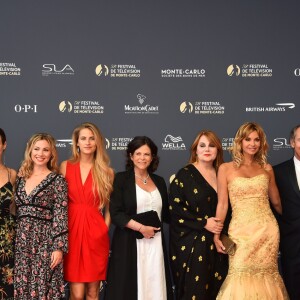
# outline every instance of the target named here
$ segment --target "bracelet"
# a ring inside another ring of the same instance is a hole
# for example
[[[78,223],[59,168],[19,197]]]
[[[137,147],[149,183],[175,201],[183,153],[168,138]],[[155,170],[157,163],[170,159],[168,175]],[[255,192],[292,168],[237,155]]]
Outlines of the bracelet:
[[[141,227],[142,229],[143,224],[142,224],[138,230],[140,233]]]

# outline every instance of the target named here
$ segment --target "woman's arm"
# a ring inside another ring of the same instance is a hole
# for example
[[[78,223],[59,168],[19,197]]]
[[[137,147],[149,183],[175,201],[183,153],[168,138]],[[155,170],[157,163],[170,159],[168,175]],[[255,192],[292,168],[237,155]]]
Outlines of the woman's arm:
[[[216,213],[216,216],[220,221],[223,224],[225,220],[228,209],[228,180],[227,182],[228,165],[226,164],[222,164],[219,169],[217,178],[218,194],[218,201]],[[214,236],[214,240],[216,247],[217,251],[221,253],[226,254],[224,251],[226,249],[220,240],[220,234],[215,234]]]
[[[277,213],[281,215],[282,213],[282,209],[280,195],[276,184],[274,172],[272,166],[268,164],[266,168],[266,169],[268,172],[270,177],[268,194],[269,194],[270,201],[273,207],[276,211]]]

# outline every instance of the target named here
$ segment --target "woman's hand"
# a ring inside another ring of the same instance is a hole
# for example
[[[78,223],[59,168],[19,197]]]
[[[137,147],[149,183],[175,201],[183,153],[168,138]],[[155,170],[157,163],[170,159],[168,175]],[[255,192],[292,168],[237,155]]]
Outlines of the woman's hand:
[[[221,223],[220,219],[215,217],[210,217],[212,218],[208,218],[207,221],[206,225],[203,227],[207,230],[215,234],[220,234],[223,228],[223,224]]]
[[[225,252],[225,248],[221,240],[220,241],[220,236],[219,234],[215,234],[214,239],[214,241],[217,252],[224,254],[228,254]]]
[[[149,238],[154,238],[154,236],[156,232],[161,230],[161,228],[157,228],[155,227],[142,225],[141,229],[138,231],[143,234],[144,238],[151,239]]]
[[[56,266],[62,262],[63,254],[64,253],[60,250],[55,250],[57,251],[53,251],[51,255],[51,262],[50,267],[52,271]]]

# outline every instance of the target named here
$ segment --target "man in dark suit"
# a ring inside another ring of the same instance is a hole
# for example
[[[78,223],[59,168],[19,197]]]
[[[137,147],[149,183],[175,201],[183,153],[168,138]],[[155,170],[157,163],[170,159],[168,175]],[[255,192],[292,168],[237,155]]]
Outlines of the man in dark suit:
[[[291,300],[300,300],[300,188],[300,124],[293,128],[290,134],[290,143],[294,151],[294,157],[274,167],[276,182],[280,193],[282,205],[282,215],[279,219],[280,233],[280,243],[281,257],[282,273],[285,284]]]

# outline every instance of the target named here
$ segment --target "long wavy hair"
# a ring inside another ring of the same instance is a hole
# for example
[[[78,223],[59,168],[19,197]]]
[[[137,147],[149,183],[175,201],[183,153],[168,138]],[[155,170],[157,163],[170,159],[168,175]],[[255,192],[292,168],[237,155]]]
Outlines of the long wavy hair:
[[[58,157],[56,148],[56,144],[55,140],[50,134],[46,133],[37,133],[32,136],[27,143],[24,155],[24,159],[21,164],[21,166],[18,173],[26,179],[28,179],[32,174],[34,165],[33,161],[31,157],[32,151],[35,145],[38,141],[44,140],[48,142],[50,147],[51,156],[50,159],[47,164],[47,168],[51,171],[57,173],[59,172],[58,163]]]
[[[126,153],[126,170],[132,170],[134,169],[134,165],[132,159],[131,161],[131,157],[137,149],[145,145],[146,145],[150,148],[151,152],[152,160],[148,168],[148,172],[151,173],[155,172],[157,170],[159,163],[158,149],[156,145],[149,137],[145,136],[136,136],[128,143]]]
[[[247,122],[240,126],[240,127],[237,131],[233,142],[233,146],[231,150],[232,158],[233,161],[235,165],[239,168],[242,163],[244,159],[244,157],[242,147],[242,141],[249,136],[252,132],[256,131],[258,134],[260,141],[260,146],[259,150],[254,156],[255,161],[260,165],[263,167],[267,164],[267,152],[269,147],[267,141],[266,136],[264,131],[260,125],[254,122]]]
[[[212,131],[208,130],[201,130],[197,135],[192,144],[190,148],[190,154],[189,163],[195,163],[197,160],[197,148],[199,141],[202,136],[206,136],[209,141],[213,145],[217,148],[217,154],[216,158],[213,163],[213,165],[216,171],[217,172],[220,165],[224,162],[223,157],[223,151],[221,142],[217,135]]]
[[[112,188],[114,176],[113,170],[110,166],[110,160],[105,147],[105,140],[103,136],[98,128],[95,124],[89,122],[85,122],[80,125],[73,130],[72,139],[72,156],[70,160],[73,163],[77,163],[80,159],[80,152],[77,147],[80,131],[84,129],[89,129],[93,134],[95,138],[96,146],[96,150],[94,153],[94,160],[92,168],[93,186],[93,190],[94,194],[98,193],[100,199],[99,210],[103,208],[108,204],[113,187]]]

